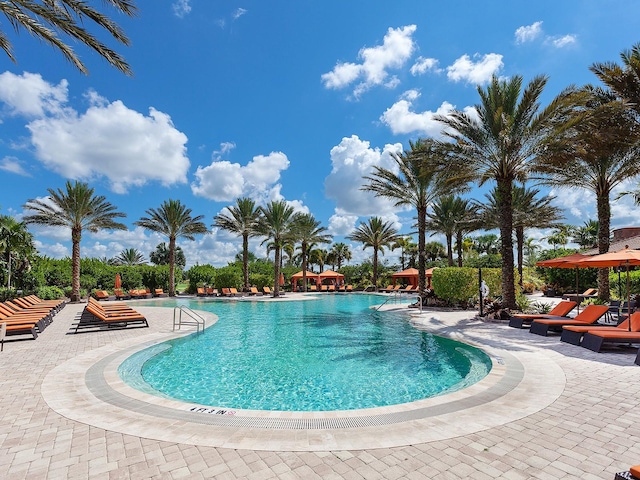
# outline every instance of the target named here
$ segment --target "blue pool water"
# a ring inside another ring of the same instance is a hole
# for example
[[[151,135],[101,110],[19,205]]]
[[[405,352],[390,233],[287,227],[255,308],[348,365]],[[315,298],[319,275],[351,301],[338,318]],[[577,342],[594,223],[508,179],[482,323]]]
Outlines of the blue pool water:
[[[184,401],[224,408],[293,411],[324,411],[357,409],[405,403],[461,389],[483,378],[491,369],[491,361],[485,353],[474,347],[418,330],[411,326],[406,315],[392,312],[378,312],[368,307],[384,302],[384,297],[373,295],[337,295],[327,294],[316,300],[276,302],[190,300],[164,301],[165,306],[185,304],[192,308],[210,311],[219,316],[219,321],[201,334],[176,339],[137,353],[125,361],[119,368],[120,376],[135,387]]]

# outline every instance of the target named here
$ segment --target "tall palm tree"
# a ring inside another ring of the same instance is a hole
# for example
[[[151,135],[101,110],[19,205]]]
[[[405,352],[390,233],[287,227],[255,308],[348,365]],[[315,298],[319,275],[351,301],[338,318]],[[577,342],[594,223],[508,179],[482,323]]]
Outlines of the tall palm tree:
[[[620,54],[622,65],[612,62],[603,62],[594,64],[589,68],[597,77],[621,99],[625,100],[628,106],[640,114],[640,43],[636,43],[630,50],[625,50]]]
[[[611,91],[586,85],[582,90],[588,98],[585,108],[580,113],[584,120],[575,125],[567,135],[558,137],[556,141],[550,145],[548,155],[544,162],[540,161],[537,168],[545,182],[553,187],[587,189],[594,193],[596,198],[597,218],[599,223],[598,240],[598,253],[607,253],[610,245],[611,195],[612,190],[623,182],[638,177],[640,173],[640,124],[635,113]],[[609,300],[609,288],[608,269],[600,269],[598,275],[598,296],[604,300]]]
[[[109,48],[85,28],[86,24],[99,27],[107,32],[117,41],[126,46],[131,44],[120,27],[113,21],[86,2],[80,2],[73,0],[44,1],[15,0],[0,3],[0,10],[8,19],[10,24],[16,31],[22,29],[56,49],[81,72],[87,74],[88,70],[67,42],[62,40],[56,33],[62,32],[73,40],[78,41],[96,52],[117,69],[129,75],[133,74],[129,66],[119,54]],[[110,4],[117,12],[132,17],[138,12],[133,0],[107,0],[103,3]],[[15,62],[11,43],[4,33],[0,30],[0,46],[11,60]]]
[[[175,296],[175,262],[176,240],[179,238],[185,238],[189,240],[195,240],[195,235],[207,233],[207,227],[201,220],[205,217],[201,215],[194,217],[190,214],[193,210],[189,209],[178,200],[169,199],[162,204],[158,209],[151,208],[146,210],[146,216],[135,222],[136,225],[150,231],[162,234],[168,237],[169,241],[169,296]]]
[[[108,202],[104,196],[94,195],[94,189],[89,187],[87,183],[66,181],[65,191],[61,189],[48,189],[49,196],[44,199],[31,199],[22,207],[35,213],[27,215],[23,218],[24,223],[31,224],[65,227],[71,229],[72,251],[72,286],[71,301],[80,301],[80,246],[83,229],[93,233],[103,229],[112,229],[127,230],[126,226],[114,219],[126,217],[125,213],[117,212],[115,206]]]
[[[25,222],[18,222],[15,218],[10,216],[0,215],[0,252],[4,255],[4,260],[7,266],[7,288],[11,289],[12,269],[12,259],[21,260],[27,260],[30,255],[35,252],[32,234],[28,231]]]
[[[534,188],[527,188],[523,186],[514,186],[512,191],[513,223],[516,239],[517,261],[520,285],[522,286],[524,257],[525,230],[529,228],[538,228],[559,227],[563,217],[560,209],[551,204],[555,197],[548,196],[541,198],[537,197],[541,190]],[[485,195],[486,203],[480,206],[482,223],[489,229],[498,227],[497,219],[499,210],[498,190],[494,188],[491,192]]]
[[[256,228],[260,215],[260,211],[256,206],[254,201],[250,198],[244,197],[236,200],[236,206],[225,207],[228,213],[220,213],[215,216],[213,226],[223,229],[242,236],[242,258],[243,266],[244,286],[245,290],[249,290],[249,250],[248,241],[250,237],[256,236]]]
[[[460,213],[459,209],[461,198],[453,195],[445,195],[440,197],[433,203],[431,211],[427,213],[426,229],[434,234],[440,233],[445,235],[446,242],[448,266],[453,266],[453,252],[452,245],[453,237],[456,231],[456,226],[458,221],[458,217]]]
[[[456,214],[457,218],[455,230],[458,267],[463,267],[463,253],[465,249],[464,235],[476,231],[482,227],[480,221],[478,208],[472,201],[458,197],[458,201],[456,204]],[[470,238],[467,244],[467,249],[470,248],[473,242]]]
[[[303,291],[307,292],[307,276],[306,278],[308,248],[312,245],[318,243],[329,243],[332,237],[326,233],[327,229],[321,226],[321,222],[316,220],[312,214],[308,213],[299,213],[294,216],[293,223],[293,229],[295,238],[301,245]]]
[[[502,267],[502,289],[504,301],[507,307],[516,308],[516,301],[514,277],[512,189],[515,181],[524,182],[529,174],[531,161],[543,152],[549,137],[570,125],[564,122],[576,103],[575,90],[570,88],[564,91],[542,110],[539,103],[548,78],[544,76],[535,77],[523,90],[523,78],[518,75],[504,81],[495,76],[486,88],[478,87],[480,103],[475,106],[476,116],[457,109],[446,116],[435,117],[446,127],[443,134],[451,139],[447,161],[449,168],[462,180],[475,181],[482,185],[491,179],[496,182],[500,209],[498,217],[501,241]]]
[[[319,269],[319,273],[323,272],[329,256],[329,252],[325,249],[317,248],[312,248],[309,253],[309,263],[314,265],[318,265]]]
[[[433,262],[441,258],[445,257],[446,253],[445,247],[441,243],[436,241],[434,241],[425,243],[425,250],[427,259]]]
[[[373,277],[372,281],[376,292],[378,287],[377,283],[378,269],[378,252],[384,254],[384,248],[389,246],[397,240],[398,233],[391,222],[384,222],[380,217],[371,217],[367,223],[362,222],[358,228],[347,237],[348,239],[363,243],[363,249],[370,247],[374,249],[373,260]]]
[[[117,265],[125,265],[129,266],[142,265],[146,264],[146,260],[143,254],[134,248],[127,248],[120,252],[114,259],[114,263]]]
[[[385,197],[394,201],[396,206],[410,206],[416,209],[418,229],[418,262],[419,292],[423,294],[426,287],[426,279],[425,275],[426,265],[425,255],[426,219],[428,205],[449,187],[447,183],[447,171],[442,165],[441,152],[437,147],[437,143],[431,139],[424,139],[410,144],[411,150],[400,154],[391,154],[398,169],[397,172],[374,165],[374,172],[369,176],[364,177],[368,183],[361,188],[366,191],[372,191],[378,196]],[[377,265],[374,264],[374,272],[377,273]]]
[[[413,242],[410,236],[399,236],[395,242],[391,246],[391,250],[393,251],[400,248],[400,255],[401,267],[404,271],[406,267],[406,254],[408,250],[408,246]]]
[[[342,261],[350,261],[352,258],[352,253],[348,245],[342,242],[339,242],[332,245],[330,251],[336,261],[338,271],[342,266]]]
[[[279,297],[281,259],[282,249],[286,242],[290,242],[294,236],[294,209],[284,201],[271,201],[265,206],[260,208],[261,216],[256,227],[257,233],[261,236],[265,236],[267,241],[271,241],[275,253],[274,268],[274,284],[273,297]]]

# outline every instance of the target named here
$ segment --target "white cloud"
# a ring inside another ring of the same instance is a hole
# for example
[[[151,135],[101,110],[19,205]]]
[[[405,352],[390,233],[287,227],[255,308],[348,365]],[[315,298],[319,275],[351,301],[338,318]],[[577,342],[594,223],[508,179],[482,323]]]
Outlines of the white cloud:
[[[175,15],[179,18],[183,18],[190,13],[192,8],[190,4],[190,0],[176,0],[172,5],[173,10]]]
[[[68,96],[68,82],[64,79],[56,86],[45,81],[40,74],[34,74],[26,72],[21,75],[16,75],[8,71],[0,74],[0,101],[4,103],[11,114],[29,117],[41,117],[47,114],[56,114],[61,112]]]
[[[254,199],[263,199],[280,179],[281,172],[289,167],[289,160],[283,152],[273,152],[266,156],[262,155],[255,156],[246,166],[224,160],[214,161],[208,166],[204,167],[198,166],[195,173],[196,181],[191,184],[193,194],[217,201],[227,202],[243,196],[248,196]],[[279,186],[277,191],[279,195]]]
[[[358,56],[362,63],[338,63],[331,72],[325,73],[321,77],[326,88],[335,89],[340,89],[348,86],[360,79],[362,81],[354,88],[354,94],[356,98],[364,92],[374,86],[381,85],[391,88],[397,85],[398,79],[394,77],[390,81],[388,70],[400,68],[407,62],[415,50],[415,46],[412,36],[417,27],[413,24],[395,29],[389,28],[383,40],[383,45],[361,49]]]
[[[345,236],[352,232],[355,227],[358,217],[357,215],[352,215],[343,213],[340,209],[336,209],[336,213],[330,217],[329,222],[328,231],[331,235],[338,236]]]
[[[440,73],[443,69],[438,68],[438,60],[433,58],[418,57],[416,61],[410,70],[411,74],[415,76],[424,74],[429,71],[432,71],[436,73]]]
[[[456,108],[445,100],[435,112],[429,111],[418,113],[412,111],[414,101],[419,98],[420,94],[417,90],[409,90],[402,95],[401,99],[386,110],[380,118],[381,122],[388,126],[394,134],[406,134],[416,132],[424,134],[431,137],[436,137],[440,135],[443,128],[442,124],[433,118],[437,115],[446,115]]]
[[[234,20],[237,19],[248,12],[249,11],[243,8],[238,8],[232,15],[232,16]]]
[[[374,166],[379,166],[397,172],[397,167],[390,154],[402,151],[402,145],[398,143],[392,145],[387,143],[382,151],[378,148],[371,148],[369,142],[361,140],[355,135],[350,136],[343,138],[339,145],[334,146],[331,150],[332,171],[326,178],[324,183],[326,196],[336,202],[336,215],[343,216],[379,216],[392,215],[398,210],[389,199],[377,197],[371,192],[366,192],[359,189],[365,183],[362,176],[371,175]],[[339,219],[335,218],[334,222],[339,228]],[[346,221],[351,221],[348,217]],[[346,220],[342,220],[343,225]]]
[[[549,37],[547,42],[557,48],[562,48],[571,45],[575,44],[577,41],[577,36],[570,34],[559,37]]]
[[[489,81],[493,75],[497,73],[503,66],[502,55],[493,53],[482,55],[476,54],[474,56],[475,62],[466,54],[456,60],[451,66],[447,67],[447,77],[454,82],[463,81],[474,84],[483,84]]]
[[[516,43],[520,44],[532,41],[539,37],[542,33],[542,21],[538,21],[528,26],[522,26],[516,29],[515,33]]]
[[[0,160],[0,170],[1,170],[23,176],[31,176],[23,167],[21,163],[16,157],[7,156]]]
[[[150,181],[158,181],[165,185],[187,182],[186,176],[190,163],[186,153],[187,136],[175,128],[169,116],[151,107],[147,116],[128,108],[120,101],[109,102],[94,91],[89,91],[83,96],[91,104],[85,113],[78,112],[67,105],[67,81],[63,80],[56,86],[44,81],[41,76],[27,73],[19,76],[6,72],[0,76],[0,99],[11,113],[32,119],[27,124],[35,157],[49,169],[67,178],[89,180],[99,177],[105,177],[110,181],[113,192],[124,193],[130,185],[141,186]],[[24,148],[17,145],[12,148]]]
[[[141,186],[150,181],[158,181],[165,185],[187,182],[186,176],[190,163],[186,153],[187,136],[175,128],[169,116],[151,107],[147,116],[128,108],[120,101],[115,101],[105,106],[99,104],[93,105],[83,114],[74,112],[32,121],[27,127],[31,133],[31,140],[35,148],[35,154],[47,167],[65,177],[76,179],[90,179],[103,176],[109,179],[113,192],[125,193],[130,185]]]

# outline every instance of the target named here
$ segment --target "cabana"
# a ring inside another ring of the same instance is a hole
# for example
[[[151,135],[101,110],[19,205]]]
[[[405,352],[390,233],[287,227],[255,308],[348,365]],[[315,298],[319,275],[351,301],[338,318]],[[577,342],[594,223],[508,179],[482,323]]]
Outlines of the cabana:
[[[318,274],[313,272],[307,271],[306,272],[307,285],[314,285],[318,283]],[[295,291],[297,282],[302,281],[303,277],[303,270],[291,276],[291,282],[293,291]]]
[[[414,288],[418,288],[419,280],[418,269],[414,268],[409,268],[391,275],[394,287],[399,279],[406,279],[408,284]],[[434,268],[429,269],[425,270],[426,284],[426,288],[431,289],[432,287],[431,281],[432,275]]]
[[[337,272],[330,270],[328,270],[323,272],[318,275],[318,282],[321,286],[325,280],[329,280],[325,284],[336,285],[340,285],[344,284],[344,275]]]

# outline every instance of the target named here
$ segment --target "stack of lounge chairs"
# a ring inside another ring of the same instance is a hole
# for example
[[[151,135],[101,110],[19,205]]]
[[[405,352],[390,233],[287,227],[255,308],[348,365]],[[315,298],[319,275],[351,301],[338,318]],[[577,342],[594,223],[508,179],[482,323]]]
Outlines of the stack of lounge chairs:
[[[124,303],[113,303],[106,305],[101,303],[90,297],[87,305],[81,314],[75,327],[75,330],[71,333],[78,333],[79,330],[91,330],[95,331],[111,329],[134,328],[148,327],[148,322],[144,316]]]
[[[33,295],[20,298],[0,303],[0,323],[4,324],[4,336],[17,336],[26,335],[35,340],[53,320],[54,315],[65,305],[65,300],[44,301]]]

